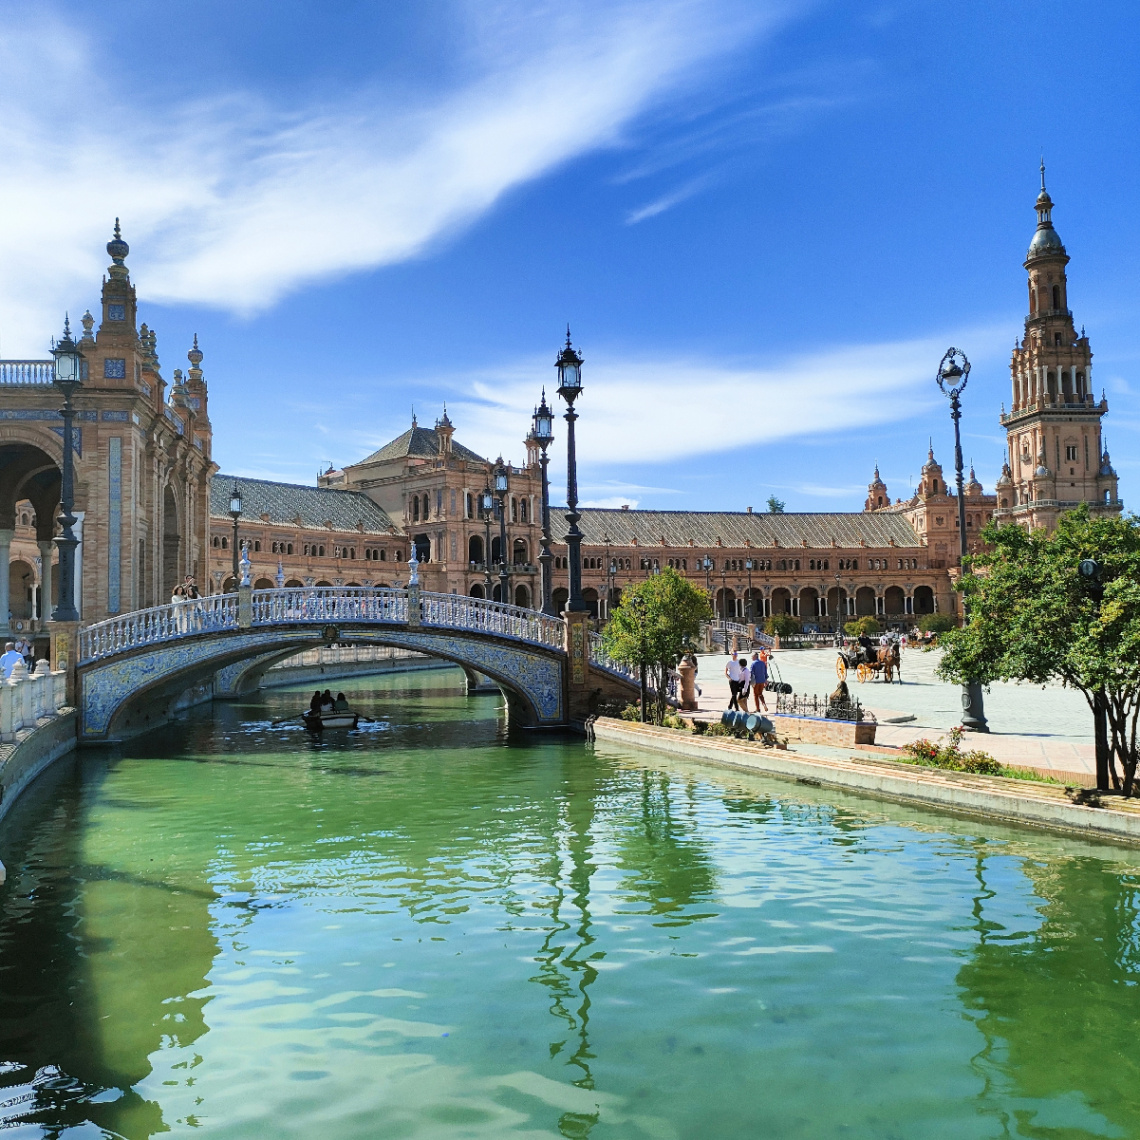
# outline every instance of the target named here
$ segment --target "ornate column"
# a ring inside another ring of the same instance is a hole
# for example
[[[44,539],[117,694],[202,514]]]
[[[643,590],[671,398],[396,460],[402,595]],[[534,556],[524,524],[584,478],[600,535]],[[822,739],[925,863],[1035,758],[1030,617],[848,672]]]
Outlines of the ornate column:
[[[10,580],[9,576],[10,546],[14,538],[14,529],[4,527],[0,532],[0,643],[10,635],[9,619],[10,599],[9,592]]]
[[[37,545],[41,558],[40,618],[41,630],[54,608],[53,593],[52,557],[54,549],[54,541],[50,540],[37,540]]]

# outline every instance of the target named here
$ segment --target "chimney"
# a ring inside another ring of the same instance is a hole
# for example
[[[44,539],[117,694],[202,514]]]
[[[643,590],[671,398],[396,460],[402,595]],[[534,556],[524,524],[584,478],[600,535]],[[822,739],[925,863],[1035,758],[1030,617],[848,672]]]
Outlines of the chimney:
[[[630,508],[628,504],[622,504],[620,509],[624,511],[628,511]]]
[[[753,507],[749,505],[746,509],[748,514],[751,515],[753,512]]]

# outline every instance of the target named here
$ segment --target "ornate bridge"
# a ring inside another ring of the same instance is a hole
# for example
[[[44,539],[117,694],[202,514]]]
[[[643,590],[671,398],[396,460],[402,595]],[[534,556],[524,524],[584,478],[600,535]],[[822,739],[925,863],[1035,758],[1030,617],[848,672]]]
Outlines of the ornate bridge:
[[[459,595],[430,593],[411,588],[291,588],[218,595],[124,614],[81,630],[78,636],[77,683],[83,741],[104,740],[160,723],[186,690],[210,682],[216,695],[233,694],[274,663],[312,646],[345,640],[402,647],[434,655],[485,674],[499,684],[507,695],[512,721],[535,726],[559,726],[582,718],[597,695],[629,697],[637,691],[633,671],[608,659],[597,636],[579,624],[526,609]]]

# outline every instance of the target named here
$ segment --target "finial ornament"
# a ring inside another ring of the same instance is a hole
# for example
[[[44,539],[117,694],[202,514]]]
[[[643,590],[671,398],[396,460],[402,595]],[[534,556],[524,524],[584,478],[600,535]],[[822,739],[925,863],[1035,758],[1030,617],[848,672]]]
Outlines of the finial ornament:
[[[124,261],[129,253],[129,246],[126,241],[122,239],[119,219],[115,218],[114,237],[106,245],[107,252],[111,257],[114,266],[123,269],[123,273],[113,274],[122,277],[125,273]]]
[[[1045,164],[1043,154],[1042,154],[1040,166],[1041,189],[1044,193],[1046,189],[1045,176]]]

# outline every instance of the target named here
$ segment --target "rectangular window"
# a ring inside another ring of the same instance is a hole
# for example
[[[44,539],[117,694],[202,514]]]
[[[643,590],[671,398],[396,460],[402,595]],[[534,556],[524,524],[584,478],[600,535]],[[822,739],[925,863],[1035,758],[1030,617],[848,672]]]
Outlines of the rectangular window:
[[[104,378],[121,379],[125,379],[125,367],[126,363],[125,359],[119,358],[106,358],[104,361]]]
[[[125,305],[121,304],[112,303],[108,305],[108,321],[125,321]]]
[[[1066,445],[1066,456],[1067,460],[1076,462],[1078,456],[1078,450],[1076,445]]]

